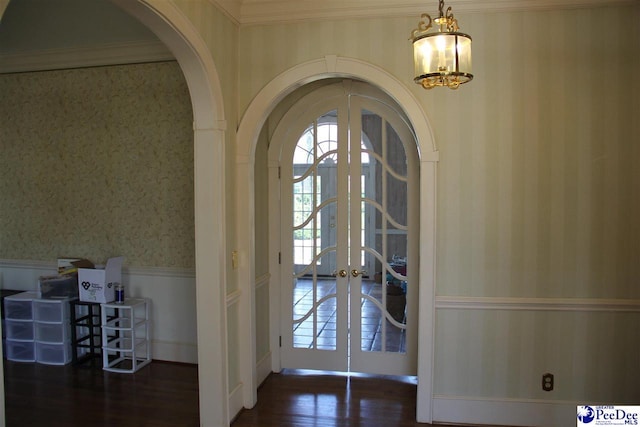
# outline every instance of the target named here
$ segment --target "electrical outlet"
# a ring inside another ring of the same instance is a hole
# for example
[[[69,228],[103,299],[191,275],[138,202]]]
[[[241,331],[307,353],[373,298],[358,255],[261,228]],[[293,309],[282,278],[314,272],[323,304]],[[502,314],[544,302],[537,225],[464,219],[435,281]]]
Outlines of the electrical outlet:
[[[542,377],[542,389],[545,391],[552,391],[554,387],[554,375],[550,373],[544,373]]]

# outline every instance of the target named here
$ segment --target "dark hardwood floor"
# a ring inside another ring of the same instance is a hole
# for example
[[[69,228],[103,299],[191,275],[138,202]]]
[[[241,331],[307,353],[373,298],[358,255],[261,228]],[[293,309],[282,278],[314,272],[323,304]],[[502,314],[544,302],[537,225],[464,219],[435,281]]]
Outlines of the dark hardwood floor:
[[[159,362],[155,361],[134,374],[105,373],[99,366],[53,366],[31,363],[21,363],[4,360],[6,427],[44,426],[49,427],[170,427],[195,427],[199,425],[198,388],[197,366]],[[232,423],[232,427],[310,427],[358,426],[369,427],[415,427],[427,425],[415,423],[416,380],[409,378],[377,377],[285,370],[281,374],[271,374],[259,389],[257,406],[250,410],[244,409]]]
[[[416,379],[407,377],[393,377],[369,376],[353,374],[349,375],[295,370],[284,370],[279,374],[271,374],[258,390],[258,403],[250,410],[244,409],[233,422],[231,427],[307,427],[311,426],[318,427],[420,427],[429,425],[415,422],[416,406]],[[463,427],[449,424],[448,427]]]
[[[110,373],[89,365],[71,366],[51,366],[42,364],[11,362],[4,359],[6,427],[23,427],[27,426],[66,427],[76,426],[89,427],[135,427],[139,426],[160,427],[199,427],[198,383],[196,365],[188,365],[154,362],[134,374]]]

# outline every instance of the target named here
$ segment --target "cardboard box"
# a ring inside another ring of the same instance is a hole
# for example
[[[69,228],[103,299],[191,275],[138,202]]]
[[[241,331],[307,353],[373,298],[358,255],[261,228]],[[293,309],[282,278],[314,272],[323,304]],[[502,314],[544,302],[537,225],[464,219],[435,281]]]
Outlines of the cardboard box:
[[[95,268],[92,262],[88,260],[82,258],[64,257],[59,257],[57,261],[58,275],[72,274],[77,273],[77,268]]]
[[[113,302],[115,299],[115,284],[121,283],[122,267],[124,257],[115,257],[108,260],[104,269],[78,268],[78,281],[79,297],[80,301],[103,303]]]

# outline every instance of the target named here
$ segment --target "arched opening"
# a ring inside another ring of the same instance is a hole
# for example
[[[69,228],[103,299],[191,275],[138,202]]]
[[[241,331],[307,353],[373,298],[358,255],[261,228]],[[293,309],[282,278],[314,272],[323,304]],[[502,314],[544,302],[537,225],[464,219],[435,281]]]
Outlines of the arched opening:
[[[196,261],[197,325],[208,325],[197,329],[200,399],[200,420],[202,425],[228,425],[227,397],[226,346],[225,336],[224,273],[225,256],[224,251],[224,204],[219,202],[224,199],[224,146],[226,126],[222,101],[222,93],[215,65],[208,48],[191,23],[176,6],[169,2],[153,0],[149,1],[132,1],[114,0],[113,2],[153,31],[171,51],[181,66],[188,86],[193,106],[194,124],[194,154]],[[4,13],[9,1],[1,1],[0,6],[0,15]],[[0,398],[4,403],[4,382],[0,380]]]
[[[397,79],[381,69],[358,60],[333,56],[327,57],[299,65],[280,75],[266,86],[254,99],[241,120],[238,132],[237,184],[236,193],[247,195],[237,199],[238,222],[238,246],[244,253],[253,254],[257,249],[254,235],[255,219],[253,214],[255,207],[254,177],[256,162],[256,152],[261,138],[265,138],[264,125],[286,96],[308,83],[323,84],[319,80],[344,77],[360,80],[380,89],[392,98],[406,114],[414,130],[420,155],[420,232],[419,303],[420,307],[418,341],[418,422],[431,422],[433,339],[435,272],[435,170],[438,156],[429,124],[424,112],[415,98]],[[240,286],[244,286],[241,304],[242,317],[248,320],[242,333],[246,357],[241,361],[245,374],[244,407],[252,407],[256,401],[256,388],[270,370],[277,370],[280,365],[277,334],[270,330],[271,341],[265,353],[256,348],[256,336],[265,332],[257,330],[256,316],[265,319],[263,306],[278,307],[277,295],[271,291],[270,282],[277,281],[272,267],[267,273],[255,270],[255,259],[249,255],[250,262],[239,270]],[[270,241],[261,243],[271,254],[278,253],[279,243]],[[272,330],[279,320],[277,310],[269,312],[269,323]],[[259,298],[268,298],[267,303]],[[262,149],[261,156],[266,154]]]

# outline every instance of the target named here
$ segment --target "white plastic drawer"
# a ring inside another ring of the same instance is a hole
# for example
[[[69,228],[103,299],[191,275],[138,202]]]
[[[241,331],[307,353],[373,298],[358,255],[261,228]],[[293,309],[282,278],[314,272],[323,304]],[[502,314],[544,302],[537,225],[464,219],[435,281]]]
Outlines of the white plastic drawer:
[[[35,345],[34,341],[13,341],[8,339],[5,341],[6,349],[6,356],[8,360],[22,362],[35,362]]]
[[[33,304],[34,320],[41,322],[55,322],[60,323],[69,321],[69,304],[68,300],[35,300]]]
[[[17,320],[5,319],[5,325],[6,337],[11,340],[30,341],[34,340],[34,326],[33,321],[29,320]]]
[[[23,320],[33,320],[33,300],[37,298],[38,294],[34,292],[23,292],[18,294],[12,295],[4,298],[4,315],[6,319]]]
[[[65,365],[71,361],[71,346],[69,342],[59,344],[55,344],[36,342],[36,362],[43,364],[56,365]]]
[[[71,332],[70,323],[49,323],[35,322],[35,339],[37,342],[56,343],[62,343],[70,340]]]

